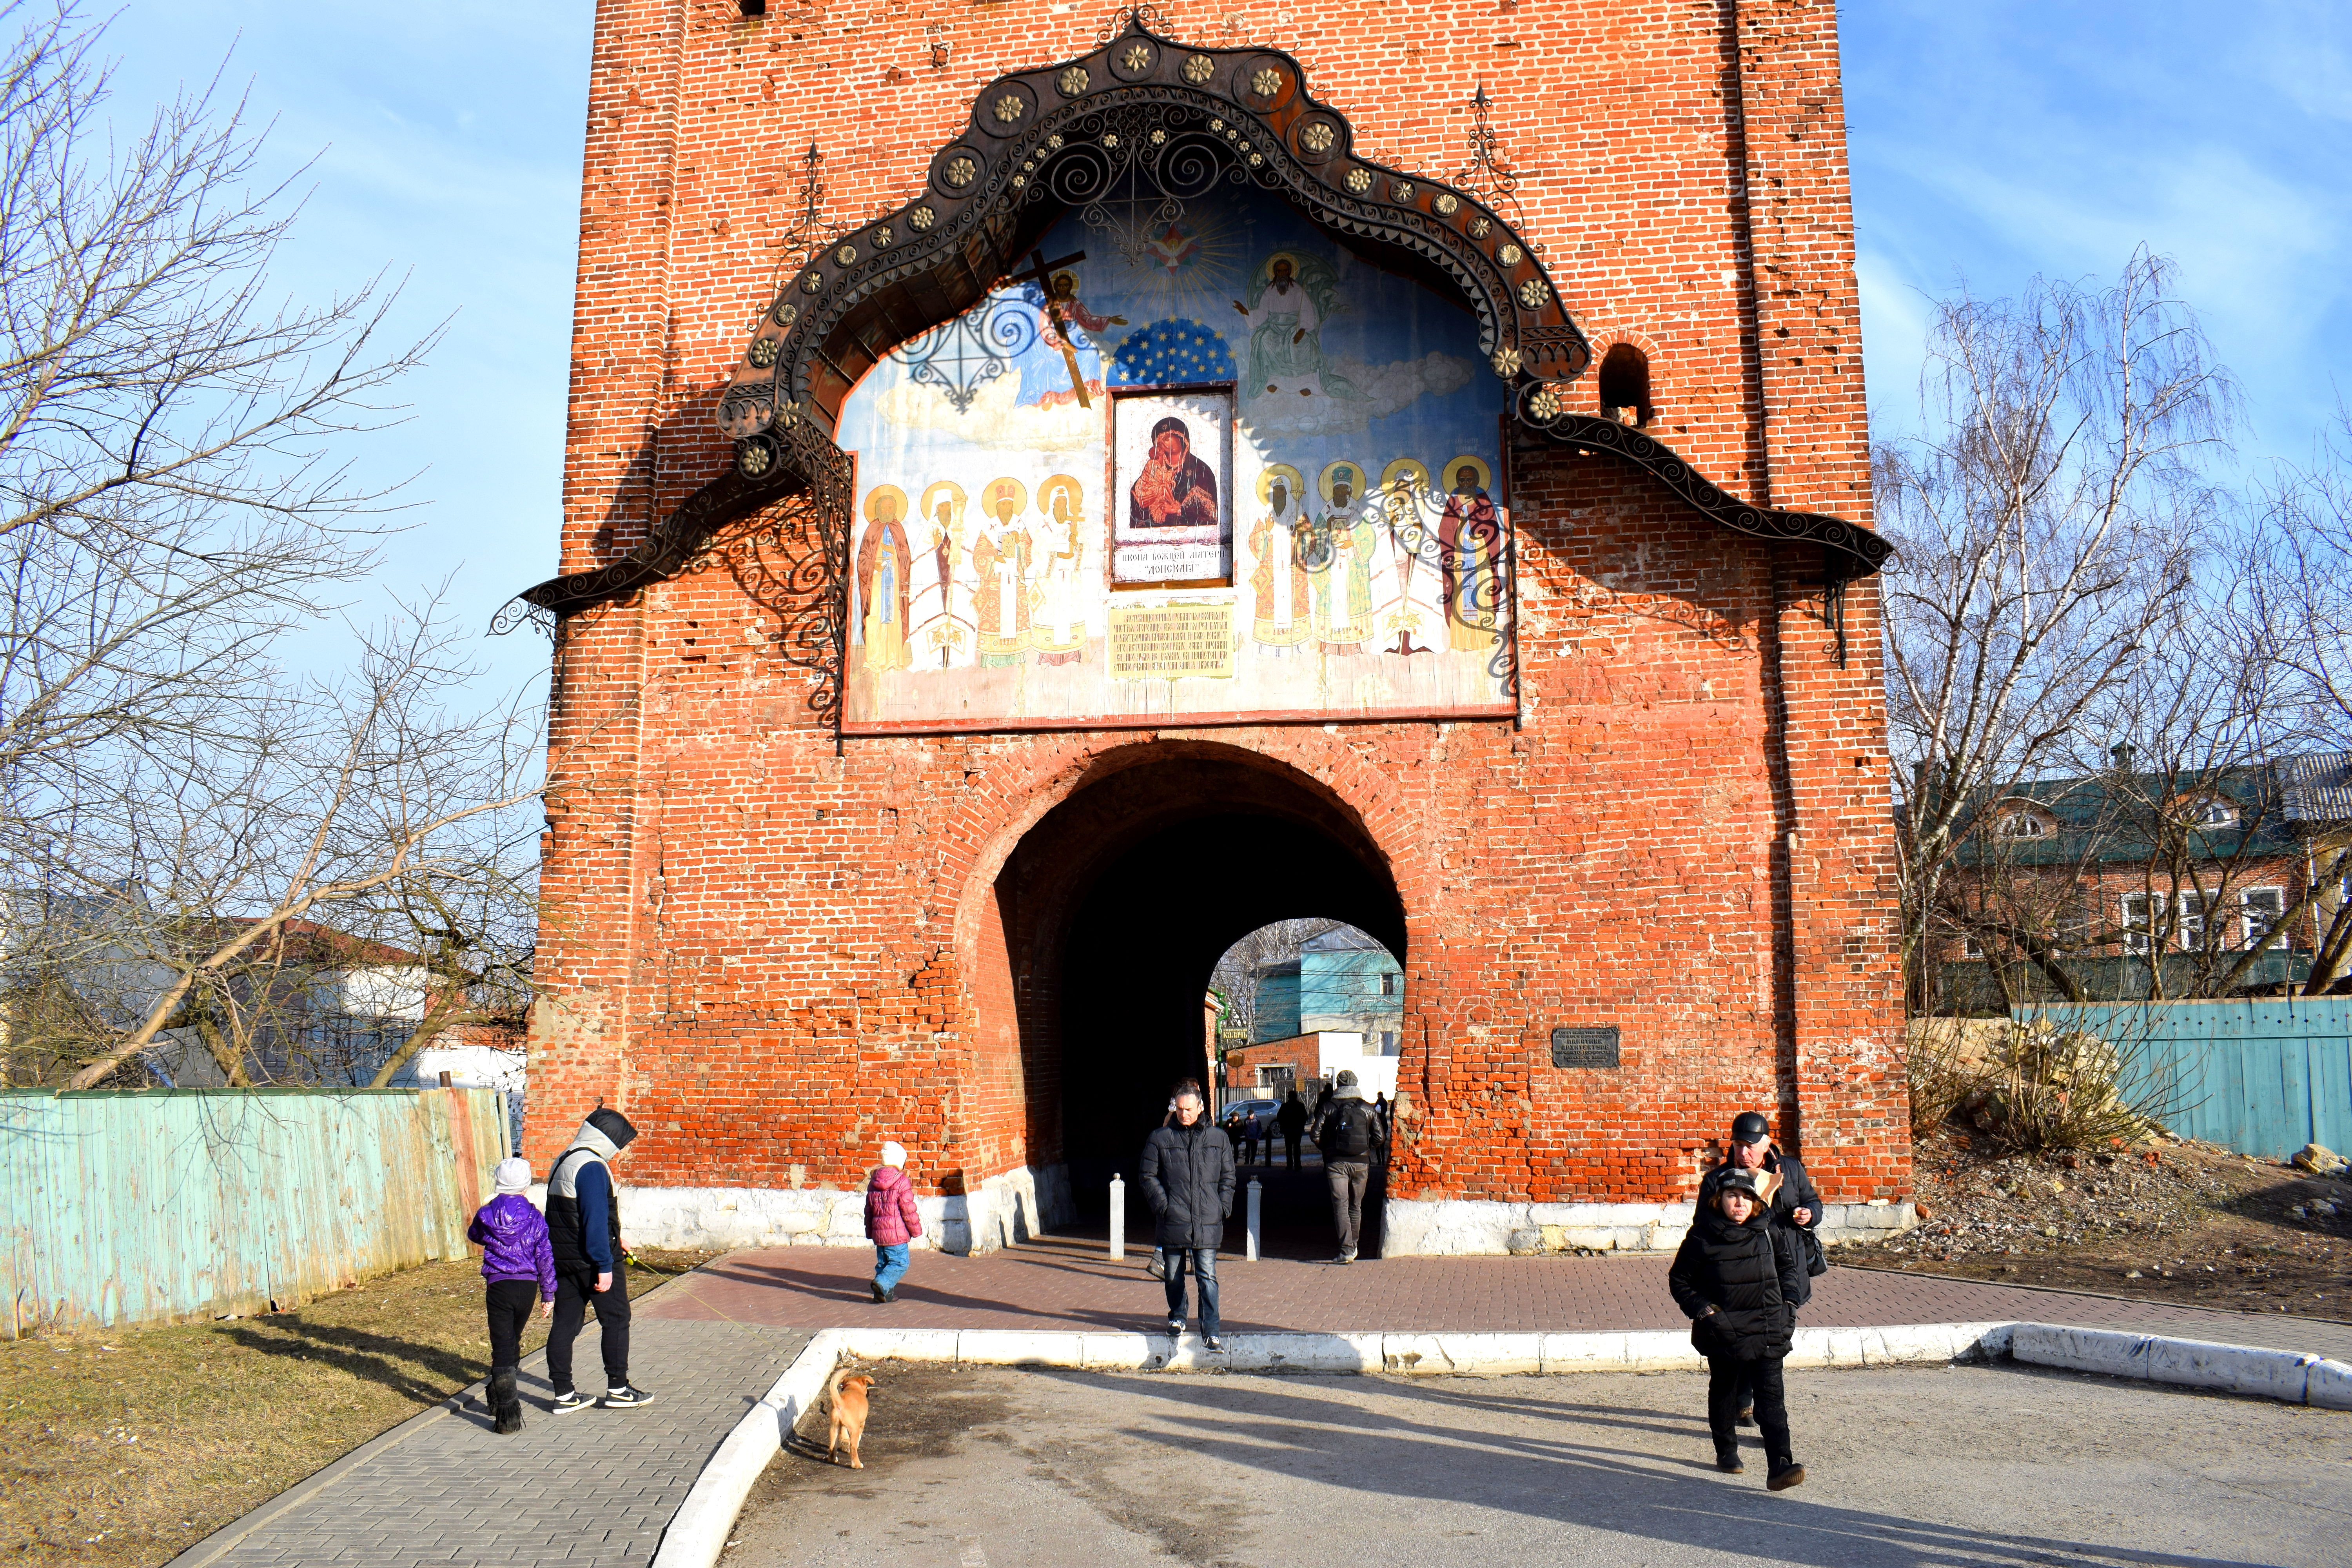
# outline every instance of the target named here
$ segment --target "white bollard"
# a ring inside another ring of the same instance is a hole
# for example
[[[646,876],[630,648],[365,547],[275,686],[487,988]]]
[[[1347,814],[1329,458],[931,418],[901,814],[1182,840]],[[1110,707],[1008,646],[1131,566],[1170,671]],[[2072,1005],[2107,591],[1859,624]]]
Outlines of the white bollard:
[[[1110,1223],[1108,1257],[1113,1260],[1123,1260],[1125,1249],[1125,1214],[1124,1182],[1116,1173],[1109,1183]]]
[[[1259,1259],[1261,1234],[1261,1182],[1254,1176],[1248,1185],[1247,1197],[1245,1250],[1245,1260],[1255,1261]]]

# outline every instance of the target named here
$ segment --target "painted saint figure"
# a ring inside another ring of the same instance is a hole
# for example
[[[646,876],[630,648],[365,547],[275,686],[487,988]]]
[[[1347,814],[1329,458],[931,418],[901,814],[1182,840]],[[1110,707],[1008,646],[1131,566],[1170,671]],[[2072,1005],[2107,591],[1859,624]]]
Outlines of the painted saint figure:
[[[1018,519],[1027,499],[1026,486],[1010,477],[991,480],[982,492],[984,517],[972,542],[972,558],[978,580],[975,596],[980,662],[984,666],[1009,666],[1024,661],[1030,621],[1027,581],[1031,568],[1032,537]]]
[[[1328,505],[1317,526],[1315,631],[1327,654],[1359,655],[1371,632],[1370,575],[1376,531],[1356,499],[1360,481],[1356,466],[1343,461],[1328,465],[1320,479]]]
[[[1320,329],[1338,308],[1337,279],[1328,263],[1310,254],[1279,253],[1269,258],[1247,301],[1231,301],[1252,329],[1243,393],[1250,398],[1288,390],[1310,396],[1318,391],[1334,397],[1359,399],[1363,395],[1349,380],[1331,368],[1323,350]]]
[[[1484,651],[1492,647],[1499,636],[1503,608],[1503,585],[1500,578],[1502,537],[1496,510],[1486,489],[1486,465],[1477,458],[1463,457],[1447,465],[1454,483],[1438,522],[1449,647],[1458,651]]]
[[[919,550],[912,562],[913,593],[909,614],[918,664],[926,668],[951,667],[971,648],[971,584],[960,575],[965,563],[962,534],[965,491],[952,481],[938,481],[923,490],[922,506],[925,512]]]
[[[1150,458],[1131,486],[1129,527],[1214,526],[1219,521],[1216,476],[1209,465],[1192,454],[1191,432],[1183,417],[1170,415],[1152,426]]]
[[[876,672],[909,668],[913,660],[908,634],[911,554],[903,523],[906,503],[905,494],[895,485],[881,485],[869,493],[866,507],[867,525],[858,555],[856,578],[862,606],[860,627],[864,668]]]
[[[1038,489],[1040,518],[1033,531],[1039,578],[1032,593],[1034,605],[1029,635],[1041,666],[1082,663],[1087,633],[1083,570],[1085,549],[1082,487],[1075,477],[1057,473]]]
[[[1387,543],[1385,581],[1379,585],[1381,651],[1404,657],[1435,651],[1423,641],[1442,618],[1435,562],[1423,562],[1423,553],[1433,552],[1435,536],[1432,522],[1436,505],[1428,493],[1428,473],[1425,466],[1411,458],[1398,458],[1386,465],[1378,502],[1383,536]]]
[[[1299,557],[1300,536],[1308,522],[1301,503],[1302,476],[1288,465],[1275,465],[1261,473],[1258,489],[1266,508],[1250,534],[1255,604],[1253,637],[1255,642],[1273,652],[1286,653],[1307,639],[1311,589],[1309,576]]]

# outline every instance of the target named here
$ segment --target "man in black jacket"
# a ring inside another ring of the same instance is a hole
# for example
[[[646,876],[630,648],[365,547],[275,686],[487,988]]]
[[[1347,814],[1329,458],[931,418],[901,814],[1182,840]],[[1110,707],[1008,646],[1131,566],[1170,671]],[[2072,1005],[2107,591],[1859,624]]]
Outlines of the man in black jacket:
[[[1232,1143],[1223,1131],[1205,1121],[1199,1085],[1188,1079],[1177,1086],[1175,1120],[1150,1133],[1139,1160],[1139,1173],[1145,1195],[1157,1221],[1156,1240],[1162,1263],[1171,1340],[1183,1333],[1186,1313],[1185,1268],[1189,1266],[1198,1284],[1200,1329],[1208,1351],[1221,1352],[1219,1299],[1214,1263],[1225,1217],[1230,1215],[1238,1178]]]
[[[1386,1125],[1363,1098],[1354,1071],[1341,1070],[1316,1123],[1312,1136],[1323,1158],[1339,1247],[1332,1262],[1351,1265],[1358,1256],[1363,1200],[1374,1164],[1385,1163],[1388,1137]]]
[[[1767,1119],[1759,1112],[1739,1112],[1732,1124],[1727,1159],[1703,1177],[1697,1198],[1699,1213],[1707,1212],[1726,1178],[1738,1172],[1750,1173],[1761,1197],[1770,1210],[1772,1226],[1791,1232],[1810,1233],[1818,1227],[1822,1213],[1822,1202],[1800,1160],[1775,1149]],[[1753,1387],[1744,1383],[1738,1392],[1737,1419],[1740,1425],[1753,1424]],[[1801,1268],[1790,1306],[1792,1310],[1810,1303],[1810,1276]],[[1792,1235],[1801,1260],[1810,1256],[1810,1237]]]

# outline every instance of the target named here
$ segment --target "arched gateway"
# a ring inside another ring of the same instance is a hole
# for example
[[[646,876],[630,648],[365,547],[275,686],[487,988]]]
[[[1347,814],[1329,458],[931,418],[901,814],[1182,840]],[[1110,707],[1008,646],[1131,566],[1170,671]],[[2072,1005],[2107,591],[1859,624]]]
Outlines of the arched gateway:
[[[1391,1252],[1670,1244],[1708,1145],[1738,1108],[1768,1108],[1850,1226],[1908,1213],[1888,817],[1862,394],[1832,20],[1823,6],[1589,5],[1586,46],[1364,44],[1360,9],[1304,10],[1295,48],[1121,14],[1091,42],[1044,48],[1034,16],[861,26],[695,4],[681,33],[651,1],[601,9],[587,163],[564,566],[516,607],[554,623],[558,650],[543,953],[551,993],[532,1028],[531,1152],[541,1160],[599,1097],[637,1121],[638,1236],[856,1241],[856,1186],[882,1139],[900,1141],[953,1246],[985,1247],[1059,1218],[1153,1123],[1167,1083],[1201,1061],[1201,989],[1224,946],[1268,920],[1325,914],[1379,936],[1408,975],[1386,1244]]]

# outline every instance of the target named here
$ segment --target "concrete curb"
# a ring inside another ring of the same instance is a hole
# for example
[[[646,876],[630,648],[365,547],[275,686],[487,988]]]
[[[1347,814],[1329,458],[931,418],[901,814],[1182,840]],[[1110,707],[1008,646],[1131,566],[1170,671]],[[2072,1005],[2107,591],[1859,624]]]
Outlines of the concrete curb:
[[[2335,1409],[2352,1409],[2352,1367],[2308,1353],[2113,1331],[2021,1322],[2011,1329],[2010,1351],[2014,1362],[2272,1399],[2278,1402]]]

